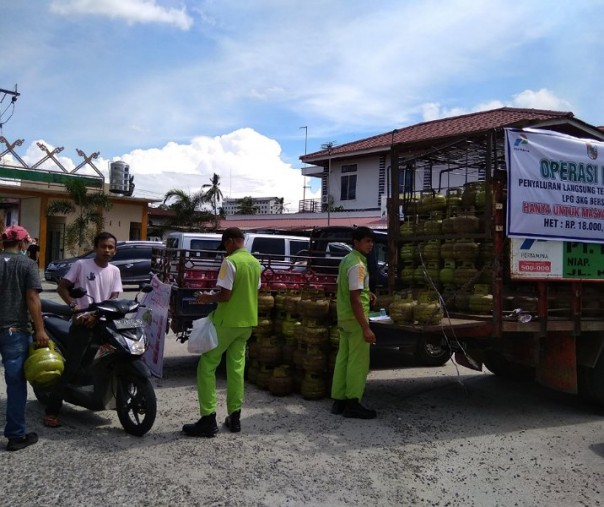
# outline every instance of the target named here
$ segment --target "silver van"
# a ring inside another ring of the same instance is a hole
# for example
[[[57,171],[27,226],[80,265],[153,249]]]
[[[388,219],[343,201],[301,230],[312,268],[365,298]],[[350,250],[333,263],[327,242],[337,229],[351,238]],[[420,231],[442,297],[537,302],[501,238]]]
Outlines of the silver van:
[[[251,233],[246,233],[244,243],[245,248],[254,255],[271,256],[284,262],[288,262],[292,261],[291,256],[303,255],[309,250],[309,238],[305,237],[286,235]]]
[[[215,258],[217,255],[212,253],[220,251],[222,235],[214,233],[205,233],[173,232],[168,235],[166,242],[166,248],[171,249],[180,249],[201,251],[195,257]]]

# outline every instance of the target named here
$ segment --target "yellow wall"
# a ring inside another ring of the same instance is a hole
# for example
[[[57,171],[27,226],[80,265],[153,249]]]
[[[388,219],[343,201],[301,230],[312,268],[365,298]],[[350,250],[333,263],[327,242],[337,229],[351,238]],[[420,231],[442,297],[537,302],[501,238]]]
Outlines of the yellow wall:
[[[19,219],[20,225],[27,229],[32,237],[40,237],[39,230],[40,232],[40,209],[41,197],[27,197],[21,198],[20,207],[20,215]]]
[[[136,223],[140,224],[142,220],[142,213],[140,204],[114,203],[110,211],[105,213],[105,230],[116,236],[118,240],[129,240],[131,223]],[[139,238],[143,239],[147,238]]]

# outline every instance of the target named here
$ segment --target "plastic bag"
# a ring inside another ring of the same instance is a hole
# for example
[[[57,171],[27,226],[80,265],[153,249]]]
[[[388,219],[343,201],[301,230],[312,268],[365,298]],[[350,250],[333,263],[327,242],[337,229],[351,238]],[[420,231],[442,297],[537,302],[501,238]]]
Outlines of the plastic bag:
[[[189,337],[187,348],[189,353],[196,354],[202,354],[216,348],[218,344],[218,339],[216,329],[211,320],[211,314],[209,316],[193,321],[192,326],[192,330]]]

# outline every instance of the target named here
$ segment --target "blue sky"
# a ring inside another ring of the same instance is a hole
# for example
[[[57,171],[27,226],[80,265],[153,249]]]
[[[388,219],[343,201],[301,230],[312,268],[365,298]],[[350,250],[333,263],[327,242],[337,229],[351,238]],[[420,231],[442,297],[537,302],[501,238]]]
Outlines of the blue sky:
[[[9,141],[26,140],[19,153],[30,162],[42,158],[35,141],[65,148],[60,157],[68,167],[80,162],[76,149],[89,153],[100,151],[99,169],[106,169],[108,161],[120,159],[129,162],[140,197],[161,197],[170,187],[198,190],[215,172],[221,175],[224,196],[271,195],[284,196],[294,212],[304,190],[298,157],[304,153],[306,125],[310,153],[327,141],[347,142],[431,119],[505,106],[568,110],[587,123],[604,126],[604,96],[601,92],[604,54],[599,23],[604,17],[604,0],[545,1],[465,0],[79,0],[24,1],[0,0],[0,88],[12,89],[16,84],[21,95],[12,109],[6,96],[0,104],[2,133]],[[316,194],[316,184],[305,196]]]

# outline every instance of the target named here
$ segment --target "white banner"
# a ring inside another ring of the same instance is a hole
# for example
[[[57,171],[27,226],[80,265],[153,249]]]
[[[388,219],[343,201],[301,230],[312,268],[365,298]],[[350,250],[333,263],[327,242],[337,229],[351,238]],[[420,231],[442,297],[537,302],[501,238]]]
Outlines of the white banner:
[[[143,320],[146,335],[148,343],[148,348],[143,357],[143,361],[147,364],[152,374],[158,378],[162,377],[165,334],[171,290],[171,286],[163,283],[154,275],[150,283],[152,284],[153,291],[144,295],[141,302],[144,308],[138,308],[137,317]]]
[[[507,235],[513,237],[596,243],[604,243],[604,142],[580,139],[550,131],[506,129],[506,159],[508,175]]]

